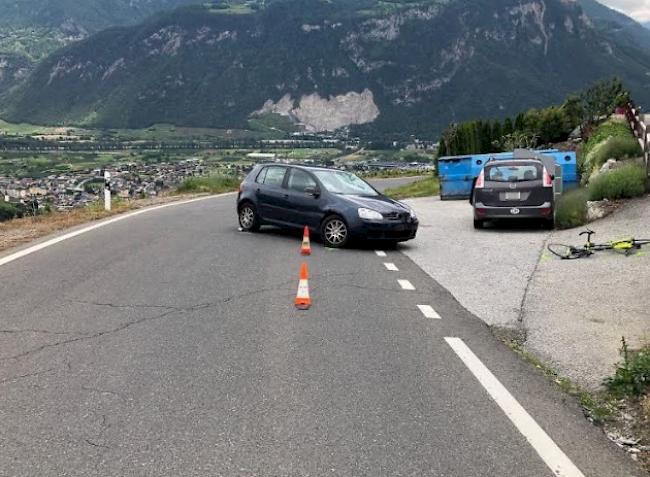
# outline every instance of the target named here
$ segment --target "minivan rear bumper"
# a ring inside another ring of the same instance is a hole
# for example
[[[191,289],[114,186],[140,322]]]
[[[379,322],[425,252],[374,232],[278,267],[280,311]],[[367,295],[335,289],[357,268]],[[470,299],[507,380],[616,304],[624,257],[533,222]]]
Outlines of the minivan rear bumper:
[[[474,218],[478,220],[494,219],[537,218],[552,219],[554,210],[552,202],[546,202],[538,206],[520,206],[516,207],[510,206],[502,207],[486,206],[482,203],[478,202],[474,204]]]

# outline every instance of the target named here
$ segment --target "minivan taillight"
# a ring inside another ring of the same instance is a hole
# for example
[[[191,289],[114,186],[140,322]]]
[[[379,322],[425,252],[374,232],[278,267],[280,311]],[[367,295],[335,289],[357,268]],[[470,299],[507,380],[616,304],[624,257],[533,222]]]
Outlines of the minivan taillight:
[[[484,186],[484,170],[481,170],[480,174],[479,175],[476,180],[474,188],[476,189],[485,187]]]
[[[543,187],[552,187],[553,185],[553,181],[551,176],[548,172],[546,168],[544,166],[543,171]]]

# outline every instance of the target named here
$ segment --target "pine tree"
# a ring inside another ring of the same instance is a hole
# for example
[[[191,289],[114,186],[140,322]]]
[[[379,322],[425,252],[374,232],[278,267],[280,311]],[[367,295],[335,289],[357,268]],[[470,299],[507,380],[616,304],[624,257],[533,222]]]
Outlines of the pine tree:
[[[510,119],[509,117],[505,119],[503,127],[502,136],[511,135],[514,131],[514,129],[513,124],[511,118]]]

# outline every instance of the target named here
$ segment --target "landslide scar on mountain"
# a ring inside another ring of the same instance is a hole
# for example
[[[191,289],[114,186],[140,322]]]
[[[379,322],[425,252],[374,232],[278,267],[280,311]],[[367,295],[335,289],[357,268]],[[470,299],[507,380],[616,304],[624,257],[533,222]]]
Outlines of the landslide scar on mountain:
[[[294,100],[290,94],[286,94],[276,102],[271,99],[267,100],[261,109],[252,113],[251,116],[257,116],[272,113],[290,117],[294,122],[302,124],[310,132],[330,131],[350,125],[358,125],[372,122],[381,114],[375,102],[373,92],[366,88],[360,93],[352,91],[345,94],[323,98],[317,93],[301,96],[299,100]]]

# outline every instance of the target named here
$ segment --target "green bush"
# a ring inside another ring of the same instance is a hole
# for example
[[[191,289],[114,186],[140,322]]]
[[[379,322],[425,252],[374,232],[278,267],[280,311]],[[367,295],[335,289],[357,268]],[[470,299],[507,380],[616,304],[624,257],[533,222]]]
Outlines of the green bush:
[[[556,227],[562,229],[576,227],[587,223],[587,209],[588,191],[583,188],[578,188],[566,192],[559,198],[556,204],[556,212],[555,219]]]
[[[222,176],[214,175],[216,176],[194,177],[186,179],[177,189],[177,193],[221,193],[236,190],[239,185],[240,181],[238,178],[230,176]]]
[[[601,165],[609,158],[621,159],[627,157],[633,157],[641,154],[640,148],[627,122],[611,119],[599,125],[590,135],[588,140],[581,149],[578,159],[578,168],[585,182],[593,170]]]
[[[0,222],[13,219],[18,216],[19,212],[18,208],[12,204],[5,202],[0,202]]]
[[[609,158],[620,159],[638,157],[642,155],[642,150],[636,138],[629,136],[611,136],[606,139],[595,146],[587,156],[586,160],[592,170],[601,167]]]
[[[612,200],[624,198],[629,198],[641,196],[645,193],[647,180],[646,172],[644,168],[635,164],[630,164],[618,169],[616,169],[598,176],[589,183],[589,200],[596,201],[606,199]]]
[[[650,344],[639,351],[634,353],[630,351],[624,338],[623,337],[621,353],[623,357],[623,361],[618,366],[614,376],[605,380],[605,384],[614,395],[619,397],[626,396],[640,396],[650,390]]]

